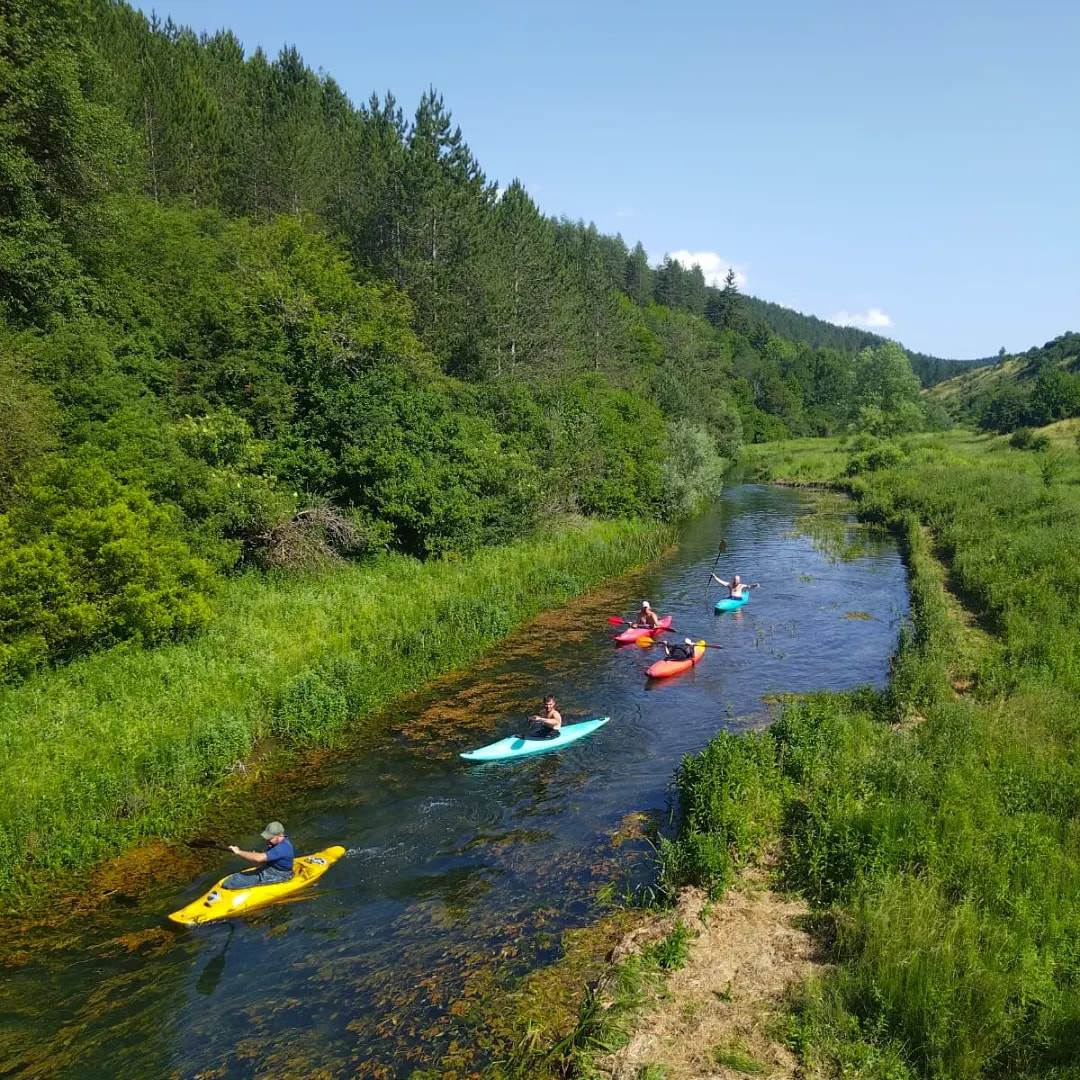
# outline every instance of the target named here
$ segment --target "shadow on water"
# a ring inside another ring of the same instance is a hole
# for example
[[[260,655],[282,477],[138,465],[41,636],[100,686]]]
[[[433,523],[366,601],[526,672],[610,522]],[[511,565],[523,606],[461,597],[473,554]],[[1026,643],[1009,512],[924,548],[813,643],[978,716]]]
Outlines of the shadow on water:
[[[40,948],[28,942],[0,988],[2,1076],[403,1076],[484,1043],[470,1024],[470,1008],[494,985],[556,958],[562,933],[595,917],[595,892],[606,883],[644,881],[650,872],[643,821],[656,820],[666,809],[670,776],[682,755],[699,748],[720,728],[744,730],[767,721],[766,699],[776,694],[883,684],[907,603],[905,572],[895,543],[852,521],[847,505],[826,494],[744,485],[729,489],[711,512],[686,525],[679,548],[649,567],[534,622],[481,665],[401,702],[350,752],[318,758],[317,785],[288,784],[272,813],[288,823],[297,846],[307,851],[342,842],[349,854],[300,902],[263,909],[247,918],[186,933],[163,931],[160,916],[186,902],[235,865],[226,857],[209,864],[183,889],[162,885],[130,907],[104,910]],[[555,693],[567,721],[604,713],[612,723],[560,752],[507,764],[468,766],[457,752],[519,731],[545,691]],[[722,644],[687,674],[648,684],[644,672],[660,650],[612,646],[606,615],[631,614],[642,597],[673,616],[679,632]],[[727,545],[718,570],[763,582],[746,608],[716,617],[704,588],[721,538]]]

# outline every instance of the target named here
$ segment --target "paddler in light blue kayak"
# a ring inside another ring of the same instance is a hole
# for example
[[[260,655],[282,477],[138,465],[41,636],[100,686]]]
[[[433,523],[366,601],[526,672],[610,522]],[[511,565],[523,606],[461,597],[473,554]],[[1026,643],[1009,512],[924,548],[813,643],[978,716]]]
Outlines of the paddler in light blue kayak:
[[[556,706],[556,701],[553,695],[546,695],[543,700],[543,713],[527,718],[533,726],[526,738],[533,739],[548,739],[557,737],[561,731],[562,723],[562,717]]]
[[[753,586],[743,583],[739,574],[734,574],[730,581],[724,580],[720,578],[715,574],[711,574],[711,579],[724,587],[729,589],[729,594],[731,599],[741,599],[746,591]]]

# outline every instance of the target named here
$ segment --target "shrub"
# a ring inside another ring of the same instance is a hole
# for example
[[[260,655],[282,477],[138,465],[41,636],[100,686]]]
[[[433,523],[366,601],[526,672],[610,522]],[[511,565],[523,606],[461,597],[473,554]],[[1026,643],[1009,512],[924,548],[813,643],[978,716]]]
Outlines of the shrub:
[[[1009,440],[1009,445],[1016,449],[1038,451],[1049,449],[1050,439],[1045,433],[1037,433],[1028,427],[1020,427],[1013,432]]]
[[[144,490],[115,481],[97,462],[61,460],[30,489],[25,499],[0,520],[0,678],[9,678],[45,661],[69,659],[90,649],[128,640],[151,644],[180,638],[203,626],[210,616],[209,596],[216,580],[208,564],[193,554],[182,535],[179,514],[174,508],[154,505]]]
[[[852,476],[862,473],[894,468],[903,463],[906,456],[899,446],[891,442],[882,442],[851,457],[846,468],[846,475]]]

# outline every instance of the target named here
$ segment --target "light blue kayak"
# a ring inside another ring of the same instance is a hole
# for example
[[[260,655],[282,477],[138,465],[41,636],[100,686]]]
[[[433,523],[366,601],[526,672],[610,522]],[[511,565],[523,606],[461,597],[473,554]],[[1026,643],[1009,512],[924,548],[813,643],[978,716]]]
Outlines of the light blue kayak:
[[[729,597],[720,599],[715,606],[715,611],[719,613],[737,610],[743,606],[748,602],[750,595],[749,590],[746,590],[741,597],[737,598]]]
[[[599,717],[580,722],[564,725],[557,737],[546,739],[529,739],[518,736],[508,737],[486,746],[459,755],[466,760],[486,762],[508,760],[556,750],[589,735],[608,722],[609,717]]]

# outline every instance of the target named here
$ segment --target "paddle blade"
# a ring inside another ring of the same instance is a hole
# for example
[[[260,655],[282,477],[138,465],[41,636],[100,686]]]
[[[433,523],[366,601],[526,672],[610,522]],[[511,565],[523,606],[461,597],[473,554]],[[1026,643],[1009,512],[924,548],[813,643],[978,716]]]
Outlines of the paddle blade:
[[[624,618],[611,616],[606,619],[607,623],[614,626],[619,625],[623,625],[626,621]]]
[[[651,646],[655,643],[653,638],[648,636],[644,636],[637,639],[636,643],[639,647],[643,648]]]

